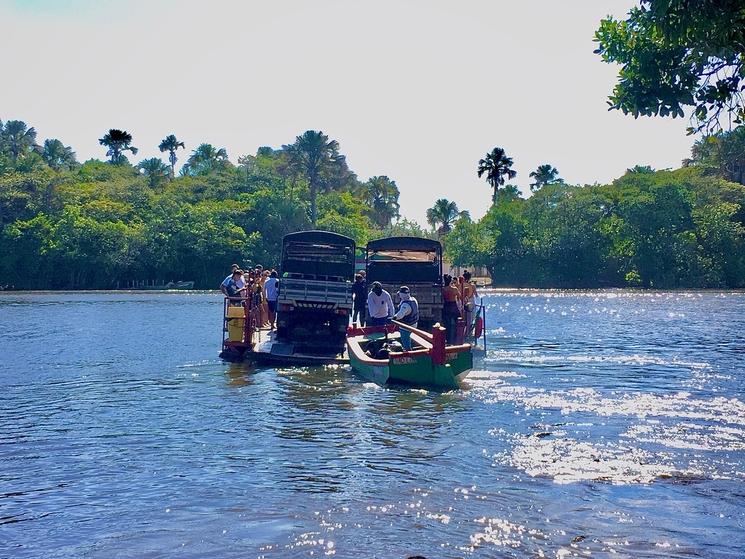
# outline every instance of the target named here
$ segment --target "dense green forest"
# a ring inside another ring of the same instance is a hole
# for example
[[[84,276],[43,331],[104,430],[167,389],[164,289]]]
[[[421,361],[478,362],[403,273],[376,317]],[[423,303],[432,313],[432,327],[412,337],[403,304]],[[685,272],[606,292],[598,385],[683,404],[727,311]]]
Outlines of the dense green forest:
[[[127,158],[137,154],[132,136],[126,131],[110,129],[99,141],[109,161],[91,160],[79,165],[72,149],[54,138],[39,143],[35,130],[21,121],[0,122],[0,285],[24,289],[66,289],[109,288],[139,280],[194,280],[198,287],[215,288],[230,263],[276,265],[281,237],[288,232],[316,227],[349,235],[361,244],[376,237],[395,235],[438,236],[454,264],[489,268],[497,285],[577,287],[610,286],[689,287],[745,287],[745,186],[745,132],[742,128],[697,140],[683,169],[659,171],[637,166],[609,185],[574,186],[563,183],[554,167],[546,163],[531,173],[533,195],[525,200],[515,186],[504,182],[513,178],[512,159],[496,147],[473,168],[492,188],[493,204],[479,222],[448,200],[437,200],[427,214],[430,230],[399,217],[397,183],[382,174],[361,182],[348,166],[337,142],[318,131],[307,131],[279,149],[264,147],[232,164],[224,149],[203,143],[190,151],[172,134],[158,145],[168,163],[156,157],[131,164]],[[176,165],[184,157],[184,164],[176,177]]]
[[[137,154],[130,134],[112,129],[100,139],[110,161],[91,160],[78,165],[73,150],[54,139],[38,144],[35,130],[18,121],[7,121],[0,136],[0,285],[28,289],[57,288],[108,288],[134,280],[194,280],[198,287],[215,288],[232,263],[276,265],[282,236],[289,232],[317,227],[346,234],[363,243],[372,236],[399,234],[425,234],[416,224],[398,218],[398,187],[387,176],[376,176],[362,183],[348,167],[337,143],[320,132],[309,131],[278,150],[262,147],[257,154],[239,158],[237,166],[231,163],[225,150],[208,144],[198,145],[187,158],[183,143],[168,135],[159,146],[171,165],[155,157],[132,166],[126,156]],[[173,176],[178,158],[186,157],[180,176]]]
[[[497,201],[477,223],[466,216],[458,219],[445,236],[446,252],[454,263],[483,265],[490,270],[497,286],[586,287],[639,286],[661,288],[694,287],[745,287],[745,187],[710,174],[704,166],[693,165],[673,171],[655,171],[644,167],[632,169],[609,185],[572,186],[561,182],[542,186],[527,200],[519,198],[511,188],[500,192]]]
[[[626,19],[603,18],[595,35],[596,53],[608,64],[619,65],[618,80],[607,102],[611,109],[635,116],[690,117],[689,134],[704,132],[681,169],[657,171],[637,165],[610,185],[572,186],[562,182],[555,167],[544,163],[531,174],[533,196],[524,201],[506,181],[513,178],[512,161],[501,148],[495,148],[478,163],[478,176],[484,176],[493,190],[493,206],[477,224],[451,207],[438,222],[451,258],[455,263],[484,265],[491,270],[496,284],[530,286],[639,286],[665,288],[686,287],[745,287],[745,130],[743,126],[723,132],[723,123],[742,125],[745,121],[745,58],[742,38],[745,33],[745,13],[740,0],[642,0],[628,11]]]

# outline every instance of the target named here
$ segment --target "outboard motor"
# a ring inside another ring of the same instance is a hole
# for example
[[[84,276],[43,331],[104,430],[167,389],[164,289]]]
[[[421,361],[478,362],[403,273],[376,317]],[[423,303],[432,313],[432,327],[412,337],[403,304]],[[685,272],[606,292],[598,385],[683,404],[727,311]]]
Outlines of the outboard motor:
[[[376,353],[374,358],[380,360],[386,360],[389,358],[389,354],[390,354],[388,347],[384,347],[379,350]]]
[[[399,353],[404,351],[404,349],[402,345],[399,341],[393,340],[395,341],[391,341],[388,345],[388,348],[389,352]]]

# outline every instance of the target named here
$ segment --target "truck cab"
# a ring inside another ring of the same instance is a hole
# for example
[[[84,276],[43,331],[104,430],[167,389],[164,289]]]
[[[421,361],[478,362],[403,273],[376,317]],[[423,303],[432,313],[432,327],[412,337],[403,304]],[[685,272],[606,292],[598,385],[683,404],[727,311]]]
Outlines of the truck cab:
[[[306,231],[288,234],[283,238],[277,316],[277,337],[279,341],[292,343],[297,348],[302,348],[306,351],[324,351],[335,350],[344,345],[346,329],[352,309],[352,285],[355,267],[355,243],[353,239],[335,233],[323,231]]]
[[[442,246],[438,241],[415,237],[390,237],[368,242],[366,249],[366,278],[368,286],[378,280],[393,297],[397,306],[399,302],[396,294],[401,285],[409,286],[412,296],[418,300],[420,318],[419,327],[426,330],[430,329],[434,324],[442,321]]]

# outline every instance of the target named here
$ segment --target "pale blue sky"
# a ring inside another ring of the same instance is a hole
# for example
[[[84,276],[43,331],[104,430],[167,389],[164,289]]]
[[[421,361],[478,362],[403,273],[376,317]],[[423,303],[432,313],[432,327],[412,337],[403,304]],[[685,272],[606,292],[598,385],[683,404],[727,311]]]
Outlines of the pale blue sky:
[[[337,140],[360,179],[383,173],[398,182],[403,215],[424,223],[425,210],[439,197],[448,197],[479,218],[489,206],[490,188],[476,176],[477,163],[493,146],[503,146],[514,159],[518,176],[515,182],[527,193],[530,171],[543,163],[553,163],[569,183],[608,182],[636,163],[661,168],[676,166],[688,155],[692,139],[685,136],[686,119],[634,119],[606,109],[617,71],[594,55],[592,37],[600,19],[610,13],[622,17],[636,0],[486,1],[381,0],[373,3],[344,0],[230,1],[158,0],[0,0],[0,49],[4,77],[0,93],[0,119],[21,119],[36,127],[41,138],[56,137],[73,147],[81,160],[106,154],[97,141],[111,126],[131,131],[141,159],[161,155],[156,147],[165,134],[174,133],[192,149],[204,141],[227,149],[232,161],[265,145],[279,147],[307,129],[321,129]]]

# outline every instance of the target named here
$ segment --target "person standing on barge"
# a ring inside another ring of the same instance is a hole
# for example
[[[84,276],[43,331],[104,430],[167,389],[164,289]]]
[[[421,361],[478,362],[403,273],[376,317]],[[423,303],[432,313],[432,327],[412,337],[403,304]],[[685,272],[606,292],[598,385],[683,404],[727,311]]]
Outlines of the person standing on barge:
[[[241,306],[243,302],[242,300],[245,296],[246,288],[242,280],[243,271],[237,268],[230,277],[226,284],[221,285],[221,289],[223,289],[226,296],[230,298],[230,304],[233,306]]]
[[[279,284],[278,273],[274,270],[269,273],[269,277],[264,282],[264,293],[268,309],[268,314],[270,330],[274,330],[276,318],[277,305],[279,290]]]
[[[463,273],[464,282],[462,291],[464,319],[466,324],[466,336],[470,335],[473,327],[475,300],[478,295],[476,287],[471,281],[472,275],[469,271],[465,270]]]
[[[359,325],[364,327],[366,319],[366,314],[367,292],[364,279],[360,272],[355,275],[355,281],[352,286],[353,300],[353,310],[352,323],[356,326],[358,317],[359,317]]]
[[[237,270],[242,274],[237,282],[237,287],[240,288],[245,287],[245,283],[243,279],[243,272],[237,264],[233,264],[231,267],[231,274],[226,277],[220,285],[220,290],[224,295],[229,296],[227,292],[227,285],[233,278]]]
[[[442,291],[444,304],[443,309],[443,320],[446,331],[447,344],[451,344],[455,341],[457,322],[461,315],[462,303],[459,289],[454,285],[452,276],[447,273],[444,277],[444,284]]]
[[[395,311],[391,296],[387,291],[383,289],[380,282],[376,281],[372,283],[372,288],[367,298],[367,302],[369,317],[368,326],[378,326],[388,324]]]

